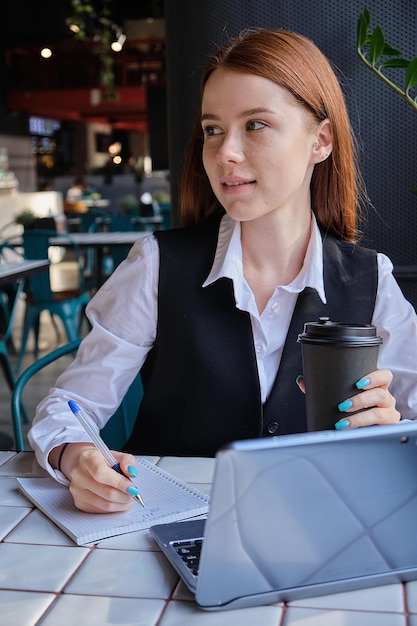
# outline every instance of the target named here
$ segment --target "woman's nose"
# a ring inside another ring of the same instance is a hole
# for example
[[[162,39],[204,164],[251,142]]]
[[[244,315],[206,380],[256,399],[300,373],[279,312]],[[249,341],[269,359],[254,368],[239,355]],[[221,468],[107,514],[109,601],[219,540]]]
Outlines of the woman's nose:
[[[239,162],[243,160],[244,156],[243,148],[239,139],[235,134],[225,134],[222,143],[219,147],[217,154],[217,159],[220,164],[231,162]]]

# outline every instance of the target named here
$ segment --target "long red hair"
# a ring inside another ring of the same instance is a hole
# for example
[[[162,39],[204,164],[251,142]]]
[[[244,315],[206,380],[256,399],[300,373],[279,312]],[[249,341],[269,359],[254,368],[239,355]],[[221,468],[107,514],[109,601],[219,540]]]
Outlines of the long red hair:
[[[312,208],[321,227],[348,241],[356,241],[358,237],[358,221],[361,197],[366,194],[357,164],[355,142],[340,84],[328,60],[312,41],[306,37],[290,31],[259,29],[242,33],[225,44],[213,55],[203,72],[200,84],[201,94],[210,75],[220,67],[252,74],[268,79],[289,91],[295,100],[309,111],[318,122],[329,118],[333,139],[333,150],[328,158],[315,166],[311,182],[311,192]],[[183,225],[190,225],[200,221],[217,209],[221,208],[211,188],[202,162],[203,134],[198,114],[186,155],[182,177],[180,199],[180,212]]]

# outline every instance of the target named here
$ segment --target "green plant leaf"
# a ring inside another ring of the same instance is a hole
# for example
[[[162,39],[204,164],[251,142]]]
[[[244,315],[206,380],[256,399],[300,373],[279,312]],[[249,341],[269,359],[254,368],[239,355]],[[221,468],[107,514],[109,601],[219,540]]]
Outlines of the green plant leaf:
[[[370,16],[368,11],[368,16],[364,13],[368,10],[365,9],[363,13],[360,14],[357,24],[357,46],[359,50],[366,45],[367,41],[368,32]]]
[[[402,54],[401,52],[387,43],[386,42],[384,47],[383,54],[385,55],[398,56]]]
[[[408,68],[410,61],[406,59],[400,58],[398,59],[390,59],[385,61],[381,63],[379,67],[384,67],[403,68]]]
[[[403,58],[390,58],[380,62],[381,57],[399,57],[402,53],[392,46],[384,41],[384,35],[380,26],[378,26],[369,34],[370,15],[369,10],[365,8],[360,15],[357,26],[358,54],[367,67],[372,69],[382,80],[387,85],[403,98],[417,111],[417,97],[412,97],[409,93],[411,89],[417,85],[417,57],[410,61]],[[398,68],[406,70],[405,89],[402,89],[392,78],[388,78],[381,70],[383,68]],[[366,49],[363,53],[361,48]]]
[[[408,67],[406,75],[406,92],[407,92],[413,87],[417,84],[417,57],[414,58],[414,59],[410,61]]]
[[[366,26],[367,30],[369,29],[370,21],[370,12],[368,8],[366,7],[364,7],[363,14],[363,16],[366,22]]]
[[[385,43],[384,36],[381,27],[377,25],[371,35],[370,40],[369,53],[370,51],[371,61],[372,65],[375,65],[381,56],[384,50]]]

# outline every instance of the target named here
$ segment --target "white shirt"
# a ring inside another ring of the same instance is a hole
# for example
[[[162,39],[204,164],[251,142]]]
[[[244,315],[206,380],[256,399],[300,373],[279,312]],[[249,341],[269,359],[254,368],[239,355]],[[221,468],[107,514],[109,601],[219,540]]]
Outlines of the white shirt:
[[[93,328],[80,346],[76,359],[59,378],[47,397],[38,406],[29,437],[39,463],[61,482],[65,480],[62,474],[52,469],[46,460],[51,449],[66,441],[87,441],[85,434],[67,407],[67,401],[72,398],[90,414],[94,416],[99,428],[103,427],[109,417],[114,413],[153,345],[156,334],[159,261],[159,249],[155,238],[151,235],[133,244],[128,256],[91,300],[86,311]],[[240,236],[240,224],[225,215],[222,219],[214,262],[203,287],[223,276],[232,278],[237,308],[250,313],[263,402],[268,396],[277,372],[286,336],[298,294],[307,286],[316,289],[321,299],[326,302],[323,278],[323,261],[322,240],[316,221],[312,219],[312,231],[303,266],[299,274],[290,284],[276,288],[262,314],[258,312],[254,295],[244,277]],[[384,254],[378,253],[378,292],[372,321],[383,340],[379,353],[378,368],[390,369],[394,376],[390,390],[396,399],[398,409],[404,419],[417,419],[417,317],[413,307],[404,297],[392,273],[392,263]]]

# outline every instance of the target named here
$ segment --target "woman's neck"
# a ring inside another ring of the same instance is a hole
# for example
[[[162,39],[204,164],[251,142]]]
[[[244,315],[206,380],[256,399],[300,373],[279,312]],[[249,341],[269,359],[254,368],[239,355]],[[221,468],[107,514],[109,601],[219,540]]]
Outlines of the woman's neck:
[[[262,313],[277,286],[286,285],[292,282],[301,270],[304,260],[311,234],[311,214],[300,225],[280,228],[271,228],[271,224],[252,222],[241,222],[241,233],[243,268],[245,278],[254,293],[259,312]]]

